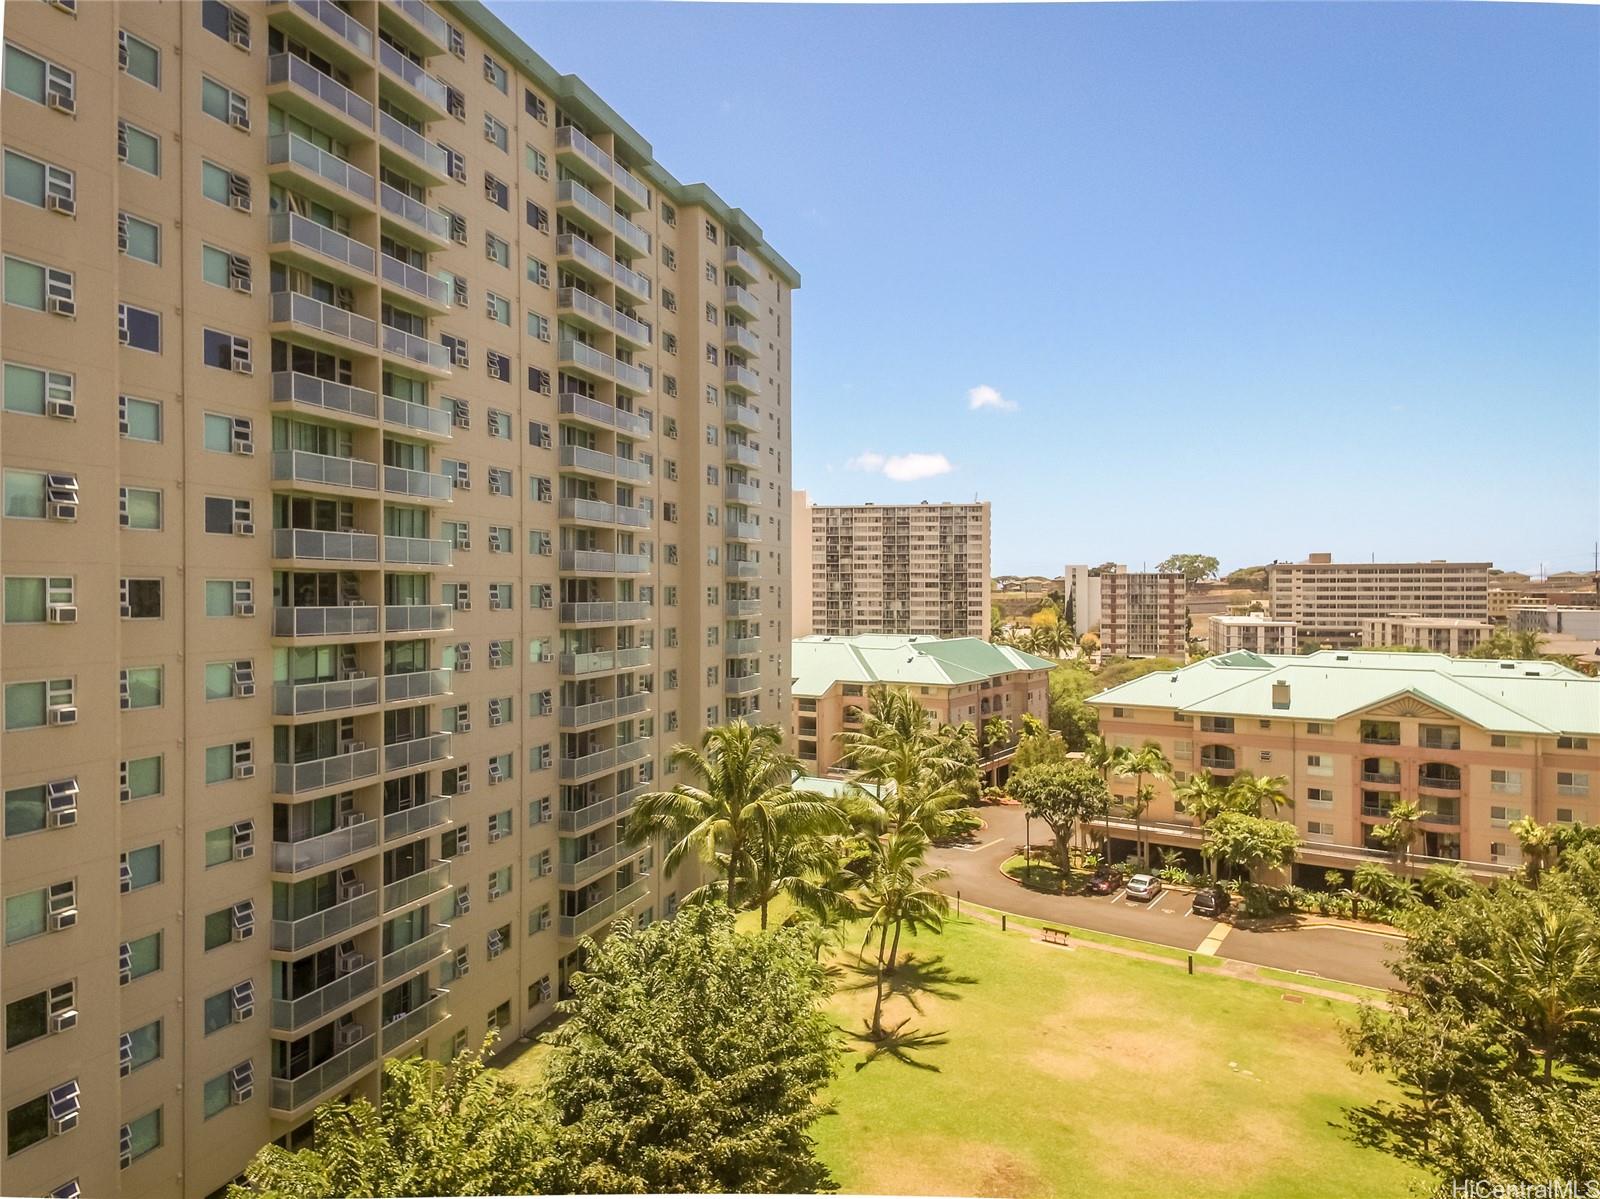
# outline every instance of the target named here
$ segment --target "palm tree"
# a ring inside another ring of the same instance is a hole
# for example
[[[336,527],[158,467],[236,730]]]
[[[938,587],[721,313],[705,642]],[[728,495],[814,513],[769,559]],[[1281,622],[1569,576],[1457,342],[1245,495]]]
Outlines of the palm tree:
[[[826,802],[794,792],[791,785],[799,770],[798,760],[783,752],[783,733],[774,725],[751,725],[742,719],[707,729],[698,748],[685,744],[675,745],[669,758],[673,765],[704,785],[680,783],[670,791],[646,794],[639,799],[628,820],[624,837],[633,845],[659,835],[671,842],[662,863],[671,874],[692,854],[712,863],[722,878],[706,886],[705,891],[737,907],[745,886],[756,876],[758,860],[771,854],[779,839],[795,826],[827,823]]]
[[[1248,771],[1241,771],[1234,778],[1228,788],[1230,800],[1237,809],[1257,815],[1264,815],[1263,807],[1270,805],[1272,814],[1275,818],[1282,807],[1293,807],[1293,800],[1287,791],[1288,779],[1282,776],[1270,776],[1256,777]]]
[[[1006,717],[997,714],[988,718],[982,725],[983,737],[983,742],[986,749],[991,749],[997,743],[1004,743],[1010,740],[1012,729],[1011,723]]]
[[[871,857],[860,893],[860,908],[866,917],[866,929],[862,944],[863,953],[877,932],[875,999],[870,1034],[875,1040],[883,1037],[882,1016],[885,977],[894,972],[902,929],[940,931],[948,905],[947,897],[931,885],[947,876],[947,870],[919,871],[931,842],[921,828],[910,826],[893,830],[883,836],[870,839]]]
[[[1531,920],[1516,929],[1500,928],[1491,960],[1472,963],[1479,973],[1523,1017],[1525,1034],[1543,1058],[1543,1079],[1549,1083],[1562,1042],[1580,1026],[1600,1023],[1600,936],[1593,918],[1577,908],[1553,909],[1542,896],[1535,896]]]
[[[1148,865],[1142,827],[1142,817],[1154,800],[1153,788],[1147,789],[1143,782],[1144,776],[1171,777],[1172,765],[1153,739],[1136,751],[1129,751],[1114,767],[1119,776],[1135,778],[1134,796],[1122,803],[1123,810],[1134,818],[1136,826],[1136,844],[1142,865]]]
[[[845,748],[845,761],[855,768],[854,782],[875,785],[880,795],[881,825],[894,828],[911,821],[920,822],[930,838],[940,835],[943,814],[963,801],[976,789],[977,769],[976,755],[968,725],[934,728],[930,712],[905,691],[874,688],[861,731],[844,731],[837,736]]]
[[[1373,830],[1375,837],[1396,855],[1402,874],[1408,870],[1411,851],[1420,823],[1433,815],[1411,800],[1400,800],[1391,805],[1387,823]]]
[[[1201,844],[1200,849],[1202,860],[1211,866],[1214,875],[1215,862],[1207,852],[1209,836],[1209,825],[1214,818],[1227,808],[1226,793],[1209,772],[1203,771],[1192,776],[1175,790],[1175,799],[1182,804],[1183,811],[1195,819],[1201,831]]]
[[[1531,815],[1525,815],[1508,825],[1509,829],[1516,838],[1523,855],[1530,886],[1537,889],[1544,869],[1555,859],[1557,847],[1554,827],[1550,825],[1539,825]]]
[[[1458,864],[1435,863],[1425,869],[1420,879],[1420,888],[1424,896],[1436,904],[1472,893],[1477,887],[1469,874]]]
[[[1084,762],[1098,771],[1109,790],[1109,776],[1118,759],[1118,755],[1125,752],[1125,747],[1113,747],[1098,733],[1091,732],[1085,736]],[[1104,813],[1103,847],[1105,859],[1109,863],[1110,817],[1110,804],[1106,805]]]

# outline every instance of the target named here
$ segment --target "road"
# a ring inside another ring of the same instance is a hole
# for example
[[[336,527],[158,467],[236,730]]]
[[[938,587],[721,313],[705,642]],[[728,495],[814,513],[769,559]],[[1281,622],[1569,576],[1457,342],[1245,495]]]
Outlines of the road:
[[[1112,897],[1046,895],[1023,888],[1003,876],[998,869],[1006,858],[1020,851],[1024,841],[1024,817],[1020,807],[992,806],[980,810],[988,825],[969,846],[937,848],[930,854],[929,863],[951,872],[941,888],[977,904],[1017,914],[1189,950],[1196,949],[1216,926],[1214,921],[1190,913],[1187,893],[1165,892],[1149,904],[1128,901],[1120,892]],[[1399,948],[1399,938],[1351,929],[1325,926],[1263,930],[1230,929],[1215,956],[1291,971],[1305,971],[1327,979],[1378,987],[1392,987],[1396,981],[1385,963]],[[1034,829],[1041,841],[1048,842],[1048,829],[1035,822]]]

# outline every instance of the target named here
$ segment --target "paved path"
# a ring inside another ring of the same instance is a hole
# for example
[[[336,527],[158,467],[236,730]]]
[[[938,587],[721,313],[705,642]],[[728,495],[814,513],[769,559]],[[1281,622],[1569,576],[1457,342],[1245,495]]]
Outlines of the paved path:
[[[1128,901],[1121,892],[1113,896],[1054,896],[1028,890],[1008,880],[998,871],[1001,863],[1024,845],[1024,818],[1020,807],[990,806],[980,810],[989,827],[979,832],[972,846],[939,848],[930,853],[930,863],[949,870],[951,877],[941,885],[946,891],[987,907],[1059,923],[1195,951],[1208,942],[1216,957],[1307,974],[1306,984],[1315,986],[1315,977],[1386,988],[1396,983],[1385,962],[1399,947],[1397,937],[1332,926],[1251,930],[1224,925],[1189,912],[1189,895],[1165,891],[1149,904]],[[1048,829],[1034,821],[1038,843],[1049,843]],[[1211,935],[1218,929],[1224,929],[1220,942]]]

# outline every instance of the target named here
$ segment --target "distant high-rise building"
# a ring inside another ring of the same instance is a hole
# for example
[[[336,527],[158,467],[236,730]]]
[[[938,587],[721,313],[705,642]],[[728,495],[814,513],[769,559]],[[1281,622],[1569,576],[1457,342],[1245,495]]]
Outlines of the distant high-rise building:
[[[1098,574],[1100,616],[1099,633],[1101,651],[1105,656],[1187,658],[1187,613],[1185,603],[1186,583],[1182,573],[1146,571],[1130,572],[1123,566]]]
[[[792,509],[795,630],[800,634],[902,633],[937,636],[988,636],[990,613],[990,504],[809,505],[804,491],[796,491]]]
[[[1213,615],[1208,618],[1208,651],[1214,655],[1242,650],[1262,654],[1292,654],[1297,651],[1296,627],[1293,621],[1272,620],[1260,613],[1240,615]]]
[[[1371,563],[1333,561],[1329,553],[1312,553],[1304,563],[1273,563],[1267,567],[1269,615],[1275,619],[1296,621],[1302,642],[1346,648],[1360,643],[1364,622],[1402,611],[1425,618],[1479,621],[1488,620],[1488,562],[1464,563],[1443,561]]]
[[[1361,646],[1377,648],[1406,647],[1454,656],[1465,656],[1492,634],[1494,627],[1488,621],[1422,616],[1412,613],[1392,613],[1382,617],[1367,619],[1362,622]]]
[[[1074,637],[1080,638],[1091,629],[1098,629],[1101,622],[1099,575],[1090,573],[1095,569],[1086,564],[1065,566],[1063,580],[1065,609]]]

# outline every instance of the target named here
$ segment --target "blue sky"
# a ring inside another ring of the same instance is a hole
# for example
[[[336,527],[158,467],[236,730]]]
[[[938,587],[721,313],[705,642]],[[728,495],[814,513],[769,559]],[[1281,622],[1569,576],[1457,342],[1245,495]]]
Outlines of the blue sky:
[[[851,6],[495,2],[494,9],[559,70],[579,73],[645,136],[678,179],[705,182],[752,215],[805,279],[794,299],[794,482],[822,501],[992,500],[995,571],[1056,573],[1065,561],[1151,563],[1174,551],[1213,552],[1229,567],[1329,549],[1339,556],[1488,558],[1509,569],[1584,567],[1600,532],[1600,9],[1518,4]]]

